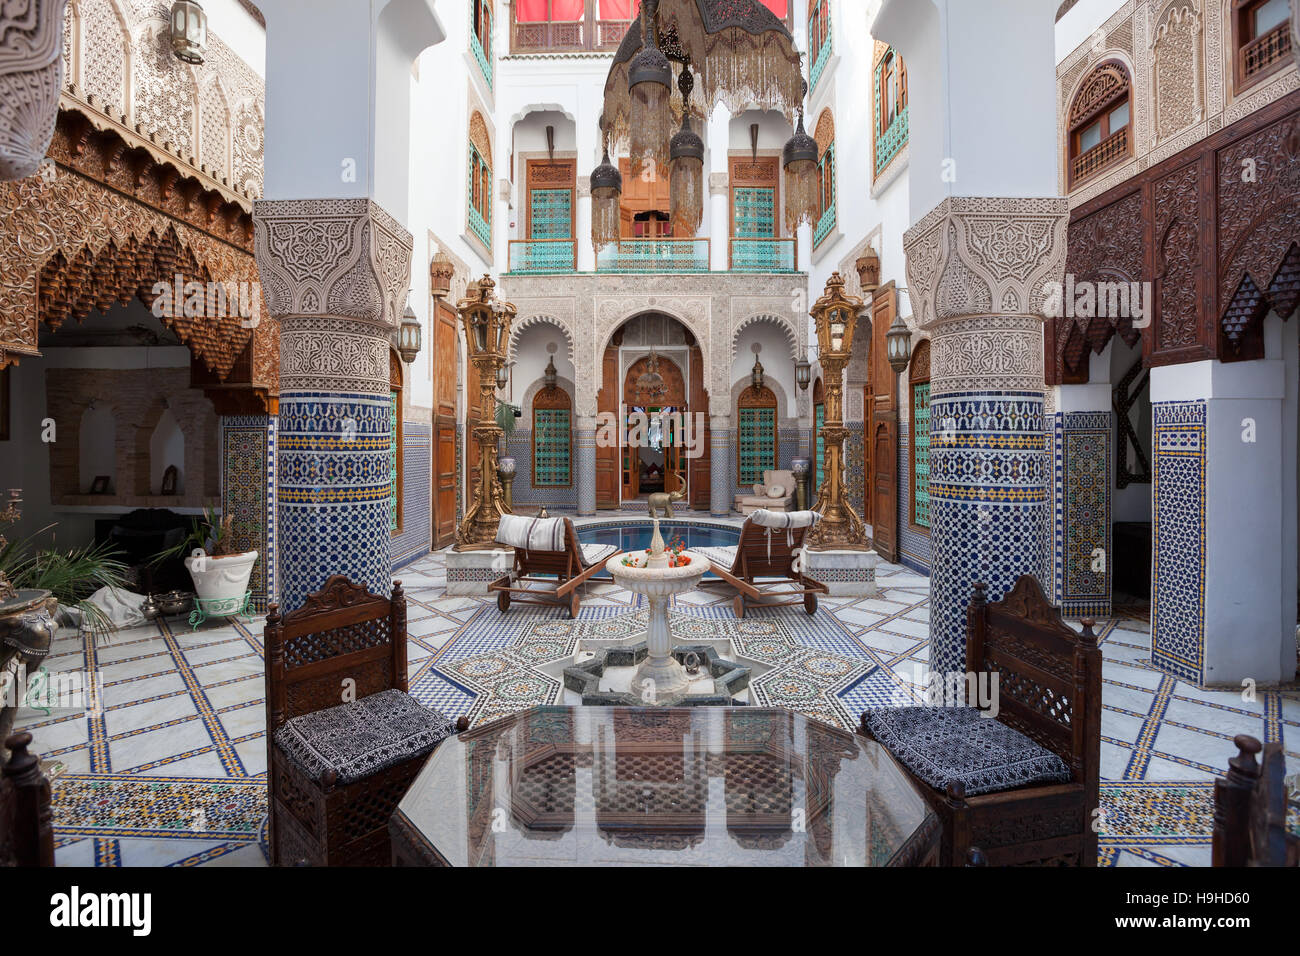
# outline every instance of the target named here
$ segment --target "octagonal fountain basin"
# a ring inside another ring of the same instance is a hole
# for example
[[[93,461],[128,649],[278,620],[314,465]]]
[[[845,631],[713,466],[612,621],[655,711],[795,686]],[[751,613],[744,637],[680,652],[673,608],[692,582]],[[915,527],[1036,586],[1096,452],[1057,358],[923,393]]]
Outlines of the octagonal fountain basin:
[[[635,518],[617,523],[600,522],[579,526],[576,530],[580,543],[613,545],[621,551],[632,553],[643,552],[650,546],[653,533],[653,521],[648,518]],[[709,523],[664,520],[660,522],[661,535],[666,541],[680,540],[688,550],[738,546],[741,528]],[[706,572],[707,577],[715,579],[711,572]]]

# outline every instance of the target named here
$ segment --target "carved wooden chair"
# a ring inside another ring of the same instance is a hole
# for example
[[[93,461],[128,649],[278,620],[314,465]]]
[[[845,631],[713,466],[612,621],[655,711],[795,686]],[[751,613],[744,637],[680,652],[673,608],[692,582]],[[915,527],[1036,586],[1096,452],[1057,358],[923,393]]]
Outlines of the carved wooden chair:
[[[273,865],[389,865],[391,854],[387,821],[430,752],[454,730],[452,722],[407,695],[406,600],[399,581],[394,583],[391,600],[335,574],[318,593],[308,595],[302,607],[282,616],[275,605],[270,606],[265,629],[267,729],[271,861]],[[454,729],[468,726],[463,716]]]
[[[580,605],[579,589],[604,569],[607,560],[619,550],[615,545],[580,544],[571,518],[535,518],[507,515],[502,517],[496,541],[514,549],[513,567],[510,572],[488,585],[490,592],[496,592],[499,610],[504,613],[513,603],[567,606],[570,618],[576,618]]]
[[[988,866],[1033,865],[1097,866],[1096,812],[1099,802],[1101,656],[1090,620],[1085,620],[1081,635],[1067,626],[1032,576],[1025,575],[999,603],[987,604],[985,584],[976,584],[968,610],[967,667],[971,674],[988,673],[989,698],[996,686],[996,717],[985,716],[966,692],[965,706],[883,708],[863,713],[861,733],[882,742],[905,767],[942,821],[941,864],[963,866],[975,859]],[[968,674],[963,693],[971,688]]]
[[[1238,735],[1233,739],[1240,752],[1230,760],[1228,773],[1215,781],[1215,808],[1212,844],[1212,865],[1216,867],[1260,866],[1265,867],[1300,867],[1300,838],[1286,828],[1287,800],[1284,756],[1281,741],[1264,744],[1250,735]],[[1256,755],[1262,751],[1264,756],[1257,762]]]
[[[11,754],[0,775],[0,866],[51,867],[55,865],[50,782],[40,768],[39,758],[27,750],[33,739],[31,733],[23,732],[9,737],[4,743]]]
[[[737,618],[744,618],[747,600],[756,606],[772,607],[802,605],[808,615],[815,614],[818,606],[817,595],[830,593],[826,585],[803,574],[797,564],[810,523],[786,527],[782,524],[763,525],[766,514],[779,523],[789,519],[797,522],[814,512],[777,513],[762,511],[750,515],[742,527],[740,540],[735,547],[707,547],[698,549],[710,562],[712,571],[721,582],[703,582],[706,587],[725,584],[739,591],[733,600],[733,610]]]

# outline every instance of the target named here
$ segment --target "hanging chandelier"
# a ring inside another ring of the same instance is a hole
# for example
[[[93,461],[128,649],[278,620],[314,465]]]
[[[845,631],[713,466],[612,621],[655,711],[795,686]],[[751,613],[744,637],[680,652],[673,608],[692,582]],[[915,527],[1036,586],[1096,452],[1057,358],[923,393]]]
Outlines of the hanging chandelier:
[[[800,224],[813,222],[819,212],[820,186],[818,171],[818,146],[814,138],[807,134],[804,127],[803,111],[800,107],[796,131],[783,147],[783,159],[785,198],[785,215],[787,231],[792,235]]]
[[[697,233],[703,218],[704,143],[693,124],[706,123],[715,103],[724,105],[734,114],[749,108],[780,111],[792,122],[801,115],[805,89],[801,57],[785,24],[758,0],[643,0],[640,12],[640,29],[629,29],[616,53],[607,78],[600,124],[604,149],[602,161],[591,174],[592,240],[598,250],[619,241],[622,178],[609,156],[610,148],[627,147],[631,175],[659,176],[667,165],[674,236],[691,237]],[[816,144],[800,127],[785,150],[795,145],[796,162],[786,161],[788,187],[792,165],[801,191],[796,221],[811,221],[816,211]],[[812,144],[811,174],[805,165],[807,149],[803,139]],[[693,100],[691,93],[698,85],[700,95]],[[679,118],[679,130],[668,139]],[[672,92],[675,72],[678,93]],[[804,197],[811,190],[812,206]]]
[[[663,398],[667,391],[666,383],[659,371],[659,361],[656,351],[652,348],[647,361],[646,370],[636,379],[636,388],[638,395],[644,400],[648,400],[651,405]]]
[[[702,221],[703,205],[703,174],[704,144],[702,138],[692,130],[689,109],[683,108],[681,129],[672,139],[670,145],[670,216],[674,237],[695,237]],[[688,104],[694,81],[692,73],[688,67],[681,72],[679,84],[684,104]]]
[[[606,135],[602,161],[592,172],[590,178],[590,189],[592,200],[592,237],[593,245],[597,251],[618,242],[620,235],[620,210],[622,186],[621,171],[610,161],[608,139]]]

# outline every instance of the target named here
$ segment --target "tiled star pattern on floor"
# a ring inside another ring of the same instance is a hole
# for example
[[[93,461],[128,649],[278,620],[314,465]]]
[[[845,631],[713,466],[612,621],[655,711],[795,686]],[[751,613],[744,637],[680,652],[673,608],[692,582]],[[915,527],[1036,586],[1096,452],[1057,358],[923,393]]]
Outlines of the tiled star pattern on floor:
[[[177,619],[119,633],[97,643],[61,631],[46,665],[53,671],[97,667],[102,677],[102,713],[20,711],[17,726],[33,731],[36,751],[65,768],[55,782],[56,860],[61,865],[263,865],[265,786],[264,686],[260,622],[215,623],[193,633]],[[1234,691],[1200,690],[1149,666],[1150,635],[1143,608],[1127,609],[1099,627],[1103,657],[1101,865],[1208,865],[1214,780],[1235,752],[1231,737],[1240,733],[1283,742],[1291,774],[1300,766],[1300,690],[1260,691],[1251,700]],[[779,611],[808,657],[859,662],[861,668],[833,692],[839,704],[822,718],[843,723],[869,705],[919,699],[927,653],[929,580],[902,566],[882,564],[877,572],[882,593],[874,599],[822,598],[822,611],[809,620],[798,607]],[[541,622],[563,619],[559,610],[517,607],[503,617],[486,600],[446,595],[445,555],[434,554],[397,572],[407,592],[411,688],[416,697],[452,716],[473,712],[482,692],[455,675],[455,665],[514,644]],[[610,619],[637,610],[636,598],[611,584],[596,584],[584,598],[582,620]],[[678,602],[678,611],[710,620],[729,620],[730,593],[720,588]],[[819,675],[839,667],[816,660]]]

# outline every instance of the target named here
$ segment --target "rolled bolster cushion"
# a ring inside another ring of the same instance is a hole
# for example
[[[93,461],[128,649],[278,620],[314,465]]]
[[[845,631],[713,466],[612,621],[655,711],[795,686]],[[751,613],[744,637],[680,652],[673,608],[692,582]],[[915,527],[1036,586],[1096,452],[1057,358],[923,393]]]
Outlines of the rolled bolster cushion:
[[[786,493],[786,489],[780,485],[773,485],[768,487],[767,492],[767,497],[773,499],[779,499],[785,497]]]

